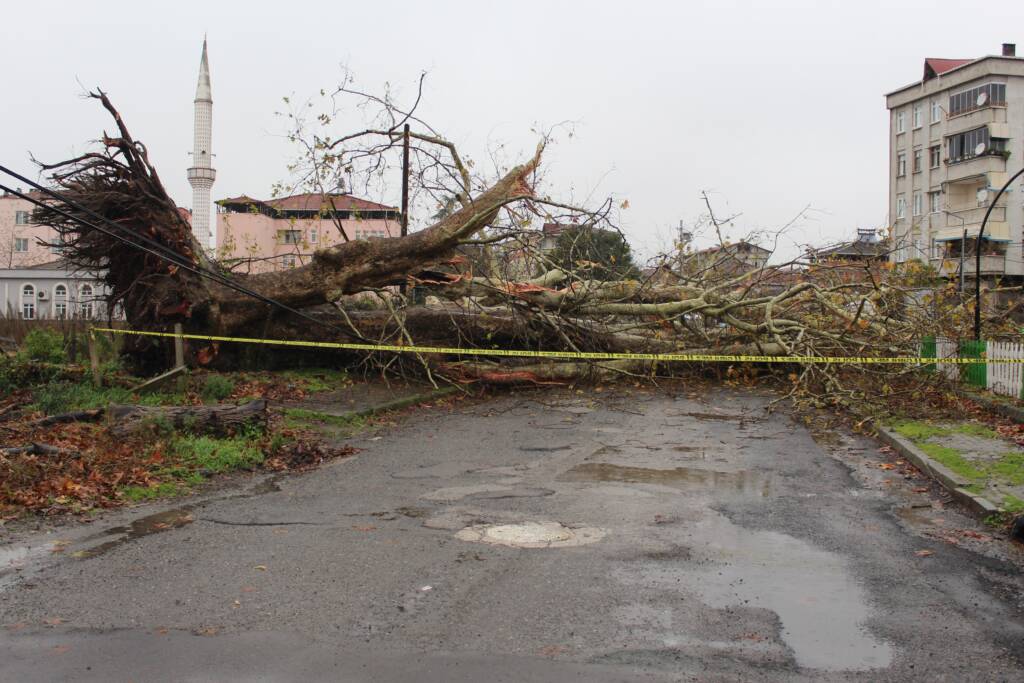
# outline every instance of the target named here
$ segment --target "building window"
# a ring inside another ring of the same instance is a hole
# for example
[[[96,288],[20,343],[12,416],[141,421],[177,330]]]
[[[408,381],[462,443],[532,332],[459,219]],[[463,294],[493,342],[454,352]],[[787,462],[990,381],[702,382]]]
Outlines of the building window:
[[[949,103],[949,116],[955,116],[989,106],[1006,106],[1006,84],[998,83],[989,83],[950,96]]]
[[[296,265],[296,259],[295,255],[285,255],[282,259],[283,266],[287,268],[294,268]]]
[[[939,213],[941,210],[941,192],[937,191],[928,192],[929,200],[929,207],[930,213]]]
[[[936,145],[931,147],[930,148],[930,167],[934,169],[939,167],[941,162],[941,145]]]
[[[18,225],[27,225],[30,221],[30,216],[29,212],[25,211],[15,211],[15,223]]]
[[[905,132],[905,112],[900,111],[896,113],[895,120],[895,125],[896,133],[899,134]]]
[[[922,106],[919,102],[918,104],[913,105],[912,114],[912,126],[915,130],[922,127]]]
[[[939,123],[941,120],[941,106],[938,100],[931,100],[931,123]]]
[[[278,230],[278,244],[286,244],[293,245],[300,244],[302,240],[302,230]]]
[[[21,311],[23,319],[36,319],[35,289],[34,286],[30,284],[24,284],[21,293]]]
[[[919,191],[915,191],[912,198],[913,202],[913,216],[919,216],[923,214],[923,194]]]
[[[87,284],[83,284],[79,291],[79,308],[82,318],[88,319],[92,319],[94,311],[93,298],[93,289],[91,285]]]
[[[906,205],[906,200],[904,194],[898,194],[896,202],[896,219],[902,219],[905,217]]]
[[[923,157],[923,149],[914,149],[913,152],[913,173],[919,173],[922,171]]]
[[[950,164],[971,159],[977,156],[989,154],[997,154],[1005,151],[1006,143],[1005,139],[990,139],[988,127],[981,127],[947,137],[948,157]]]
[[[897,164],[896,173],[897,177],[904,177],[906,174],[906,157],[905,153],[897,153]]]
[[[23,253],[28,252],[29,248],[29,240],[26,238],[14,238],[14,252],[19,253]]]
[[[55,317],[62,319],[67,317],[67,287],[63,284],[58,284],[54,287],[53,296],[53,305]]]
[[[310,233],[310,242],[314,244],[318,243],[318,228],[311,228]]]

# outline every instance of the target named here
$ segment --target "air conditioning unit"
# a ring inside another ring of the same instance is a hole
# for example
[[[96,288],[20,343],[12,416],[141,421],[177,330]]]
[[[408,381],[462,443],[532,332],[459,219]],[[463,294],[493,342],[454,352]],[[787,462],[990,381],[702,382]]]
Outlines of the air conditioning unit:
[[[48,299],[48,295],[46,291],[42,290],[38,291],[37,296],[38,300],[43,301],[47,300]]]

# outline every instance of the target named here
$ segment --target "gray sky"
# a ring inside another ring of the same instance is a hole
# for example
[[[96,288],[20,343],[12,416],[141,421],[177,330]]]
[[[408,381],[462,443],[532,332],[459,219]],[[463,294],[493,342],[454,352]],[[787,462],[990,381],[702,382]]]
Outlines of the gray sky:
[[[634,247],[646,256],[667,246],[679,219],[692,223],[704,211],[699,192],[707,189],[721,215],[740,213],[729,236],[783,226],[808,205],[813,208],[779,243],[785,257],[797,254],[796,244],[834,242],[854,234],[856,227],[883,227],[886,220],[887,117],[882,94],[920,78],[924,57],[975,57],[999,52],[1001,42],[1024,42],[1010,27],[1024,25],[1021,3],[919,2],[568,2],[553,0],[492,3],[439,0],[430,3],[368,2],[60,2],[5,4],[0,23],[0,57],[7,68],[0,119],[0,161],[29,172],[28,151],[45,160],[58,160],[80,150],[111,122],[96,103],[79,98],[84,86],[105,89],[149,152],[173,198],[186,207],[192,201],[184,170],[191,164],[192,106],[203,32],[209,35],[214,104],[215,198],[237,195],[269,196],[271,183],[286,179],[285,165],[294,155],[277,116],[283,95],[305,98],[337,84],[344,63],[364,89],[380,90],[386,81],[411,97],[421,69],[429,72],[423,115],[471,156],[485,161],[488,147],[501,143],[524,155],[537,143],[531,128],[574,120],[576,134],[551,148],[546,156],[551,191],[559,198],[578,200],[610,194],[631,204],[620,220]],[[368,198],[398,204],[398,195]]]

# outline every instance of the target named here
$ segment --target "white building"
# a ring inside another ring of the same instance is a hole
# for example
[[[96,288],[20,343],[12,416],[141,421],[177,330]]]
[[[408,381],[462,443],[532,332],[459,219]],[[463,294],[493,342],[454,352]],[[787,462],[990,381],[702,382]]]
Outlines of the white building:
[[[915,259],[934,265],[944,276],[958,275],[962,253],[974,256],[982,217],[997,191],[1024,163],[1024,59],[1015,56],[1015,45],[1004,43],[1002,54],[974,59],[925,59],[923,79],[886,95],[890,116],[889,221],[892,227],[893,261],[904,262]],[[988,221],[982,243],[981,276],[1024,276],[1024,185],[1016,184],[998,203]],[[964,261],[964,275],[974,277],[975,260],[967,257]]]
[[[107,320],[105,297],[107,290],[103,282],[93,275],[82,272],[60,260],[47,263],[25,267],[0,270],[0,293],[3,297],[3,310],[0,314],[6,317],[28,319],[68,319]]]

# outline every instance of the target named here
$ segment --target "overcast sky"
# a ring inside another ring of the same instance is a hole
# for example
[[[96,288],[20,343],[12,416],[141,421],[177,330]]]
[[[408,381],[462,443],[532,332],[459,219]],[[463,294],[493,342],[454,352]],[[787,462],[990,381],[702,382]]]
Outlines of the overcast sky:
[[[707,190],[721,215],[738,214],[729,236],[785,225],[807,205],[813,209],[781,240],[780,252],[792,257],[800,244],[834,242],[853,235],[857,227],[884,227],[887,208],[887,118],[883,93],[920,79],[925,56],[972,57],[999,53],[1001,42],[1024,42],[1011,28],[1024,26],[1024,7],[1020,3],[922,2],[691,2],[519,0],[515,2],[302,2],[54,2],[5,3],[0,22],[0,60],[6,66],[0,121],[0,163],[29,172],[28,151],[47,161],[81,151],[111,123],[96,103],[80,98],[83,88],[100,86],[110,94],[136,137],[148,144],[152,158],[175,201],[189,207],[192,194],[185,177],[192,137],[192,109],[202,37],[208,32],[214,103],[215,196],[269,196],[272,183],[287,179],[285,167],[295,152],[281,137],[285,129],[278,116],[282,95],[304,98],[337,84],[344,63],[364,89],[379,90],[386,81],[411,97],[420,71],[429,72],[423,115],[473,157],[486,159],[488,147],[501,143],[524,156],[537,144],[532,128],[573,120],[576,132],[546,154],[551,192],[567,200],[610,195],[630,203],[620,220],[634,247],[646,256],[668,245],[678,221],[694,222],[703,212],[701,190]],[[399,196],[368,197],[397,205]]]

